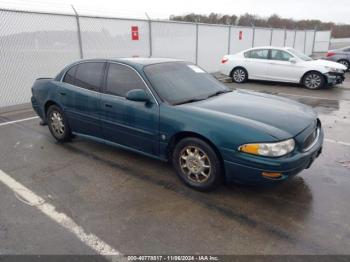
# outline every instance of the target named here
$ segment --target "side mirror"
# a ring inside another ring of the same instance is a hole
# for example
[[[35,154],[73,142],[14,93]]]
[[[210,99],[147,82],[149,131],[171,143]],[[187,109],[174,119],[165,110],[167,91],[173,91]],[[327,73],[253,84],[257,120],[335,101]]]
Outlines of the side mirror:
[[[289,62],[293,64],[297,63],[297,59],[295,58],[291,58],[290,57]]]
[[[129,91],[128,91],[126,95],[126,99],[128,100],[140,102],[148,102],[150,101],[149,97],[145,91],[141,89],[134,89]]]

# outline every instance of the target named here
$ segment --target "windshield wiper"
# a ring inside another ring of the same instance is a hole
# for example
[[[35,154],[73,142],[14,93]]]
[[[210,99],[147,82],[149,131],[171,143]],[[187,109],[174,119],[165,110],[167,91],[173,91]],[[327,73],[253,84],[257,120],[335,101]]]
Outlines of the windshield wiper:
[[[207,99],[205,98],[193,98],[191,99],[190,99],[178,102],[173,104],[173,105],[177,105],[189,103],[195,102]]]
[[[213,97],[221,94],[230,92],[232,91],[226,90],[220,90],[208,96],[207,98]]]

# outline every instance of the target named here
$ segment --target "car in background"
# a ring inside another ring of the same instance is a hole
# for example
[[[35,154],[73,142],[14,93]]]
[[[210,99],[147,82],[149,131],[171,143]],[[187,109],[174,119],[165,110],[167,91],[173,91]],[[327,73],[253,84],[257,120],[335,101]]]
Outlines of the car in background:
[[[346,70],[350,70],[350,46],[348,46],[342,48],[328,51],[328,52],[325,59],[331,61],[337,62],[342,64],[348,69]]]
[[[313,89],[318,89],[330,85],[342,83],[345,79],[344,75],[346,67],[338,63],[324,60],[315,60],[292,48],[286,47],[256,47],[238,53],[233,55],[226,55],[222,58],[220,72],[224,75],[231,77],[234,82],[239,83],[245,82],[249,79],[270,81],[296,83],[303,84],[306,88]]]
[[[323,141],[323,131],[320,121],[312,108],[288,99],[260,93],[231,89],[197,66],[191,63],[169,59],[144,58],[106,59],[83,60],[72,64],[63,69],[54,79],[37,79],[32,88],[32,105],[37,114],[46,122],[53,137],[60,142],[66,142],[75,135],[123,148],[161,160],[171,162],[181,180],[188,185],[199,190],[208,190],[218,185],[223,180],[251,184],[274,184],[287,180],[311,165],[321,152]]]

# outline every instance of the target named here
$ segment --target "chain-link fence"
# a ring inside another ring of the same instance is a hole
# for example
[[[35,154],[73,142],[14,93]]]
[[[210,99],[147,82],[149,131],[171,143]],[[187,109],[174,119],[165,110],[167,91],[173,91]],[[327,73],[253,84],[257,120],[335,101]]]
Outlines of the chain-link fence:
[[[0,53],[1,63],[0,88],[1,92],[0,101],[0,108],[29,102],[31,94],[30,88],[35,79],[39,77],[52,77],[67,64],[82,58],[128,57],[133,56],[152,57],[166,57],[184,59],[197,64],[210,72],[218,71],[221,57],[228,53],[234,53],[255,46],[288,46],[293,47],[307,54],[311,54],[315,50],[319,52],[328,50],[330,31],[298,30],[293,30],[200,24],[169,21],[156,21],[137,19],[127,19],[104,17],[96,17],[76,14],[67,14],[47,13],[0,9]]]

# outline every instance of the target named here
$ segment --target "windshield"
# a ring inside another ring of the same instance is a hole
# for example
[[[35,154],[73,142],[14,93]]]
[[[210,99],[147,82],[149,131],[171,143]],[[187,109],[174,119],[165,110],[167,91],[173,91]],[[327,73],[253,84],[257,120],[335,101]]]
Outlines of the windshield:
[[[144,71],[148,79],[159,96],[171,104],[178,104],[206,99],[212,96],[231,91],[230,89],[216,79],[211,75],[195,65],[187,62],[170,62],[168,63],[162,63],[149,65],[144,68]]]
[[[297,50],[290,48],[287,49],[287,50],[294,55],[299,58],[305,61],[309,61],[313,60],[312,58]]]

